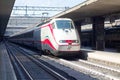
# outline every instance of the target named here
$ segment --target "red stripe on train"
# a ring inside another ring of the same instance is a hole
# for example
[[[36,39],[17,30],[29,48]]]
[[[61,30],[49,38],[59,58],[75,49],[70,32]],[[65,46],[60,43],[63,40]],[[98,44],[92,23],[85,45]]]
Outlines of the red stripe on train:
[[[49,39],[45,39],[44,41],[40,41],[44,44],[45,44],[49,45],[52,49],[56,50],[54,46],[52,44]]]

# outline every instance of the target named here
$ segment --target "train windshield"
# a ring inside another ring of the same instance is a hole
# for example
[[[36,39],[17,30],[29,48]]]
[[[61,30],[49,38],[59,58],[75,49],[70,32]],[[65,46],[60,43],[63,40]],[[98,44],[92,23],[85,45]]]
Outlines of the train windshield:
[[[72,21],[68,20],[57,20],[56,23],[58,29],[73,29],[73,25]]]

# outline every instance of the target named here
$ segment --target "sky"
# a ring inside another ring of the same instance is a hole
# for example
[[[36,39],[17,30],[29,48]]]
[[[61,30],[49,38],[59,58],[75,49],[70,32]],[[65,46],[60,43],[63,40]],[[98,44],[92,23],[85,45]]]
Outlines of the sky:
[[[87,1],[85,0],[16,0],[15,2],[15,6],[45,6],[49,7],[47,6],[54,7],[63,7],[67,6],[68,7],[72,7],[82,2]]]
[[[14,6],[34,6],[47,7],[70,7],[70,8],[75,6],[87,0],[16,0]],[[48,12],[49,14],[49,16],[53,16],[58,13],[60,12]],[[41,16],[43,12],[39,12],[41,13],[37,12],[33,12],[33,13],[37,13],[41,14]],[[14,12],[15,13],[24,13],[26,12],[22,12],[18,11],[20,12]],[[12,12],[12,13],[13,13],[13,12]]]

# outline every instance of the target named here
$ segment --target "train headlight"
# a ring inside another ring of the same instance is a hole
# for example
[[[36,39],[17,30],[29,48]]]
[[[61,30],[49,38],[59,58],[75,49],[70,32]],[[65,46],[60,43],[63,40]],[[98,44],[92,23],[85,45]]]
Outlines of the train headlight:
[[[65,43],[67,41],[63,40],[58,41],[61,43]]]
[[[75,43],[79,43],[79,40],[75,40]]]
[[[79,40],[73,40],[73,43],[79,43]]]
[[[58,42],[63,43],[79,43],[79,40],[61,40]]]
[[[58,41],[61,43],[62,43],[62,40]]]

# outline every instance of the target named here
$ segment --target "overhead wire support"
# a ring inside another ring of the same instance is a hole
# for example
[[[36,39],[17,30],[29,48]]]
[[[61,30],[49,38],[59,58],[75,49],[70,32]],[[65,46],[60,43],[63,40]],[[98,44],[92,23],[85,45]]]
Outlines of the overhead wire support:
[[[64,11],[70,8],[68,7],[48,7],[34,6],[15,6],[13,7],[12,16],[38,16],[42,15],[43,17],[42,13],[48,13],[51,12],[49,13],[56,12]]]
[[[13,10],[26,10],[26,9],[30,11],[63,11],[67,9],[69,9],[69,7],[46,7],[34,6],[15,6],[14,5]]]

